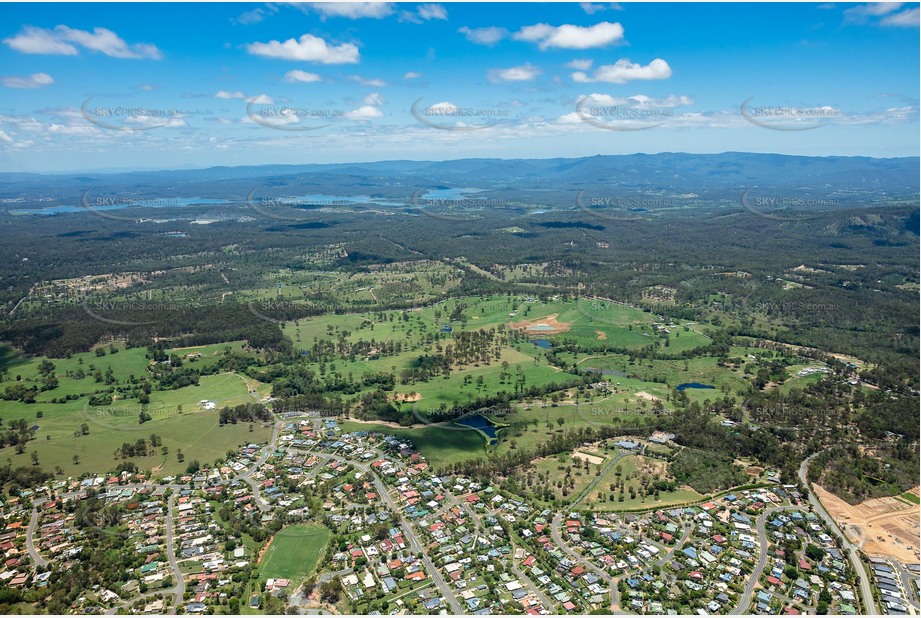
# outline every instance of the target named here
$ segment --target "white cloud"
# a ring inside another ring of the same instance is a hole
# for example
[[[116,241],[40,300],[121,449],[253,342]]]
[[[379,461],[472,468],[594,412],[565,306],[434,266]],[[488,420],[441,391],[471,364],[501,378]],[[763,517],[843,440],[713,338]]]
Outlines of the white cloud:
[[[246,95],[240,91],[228,91],[220,90],[215,94],[215,98],[228,100],[231,99],[245,99]]]
[[[660,58],[656,58],[646,66],[631,62],[627,59],[621,59],[612,65],[606,65],[597,67],[591,76],[583,72],[576,72],[571,75],[573,81],[580,83],[602,82],[620,84],[633,80],[651,80],[666,79],[671,77],[672,72],[667,62]]]
[[[417,7],[417,12],[420,18],[424,20],[447,20],[447,12],[443,5],[437,4],[424,4]]]
[[[580,7],[589,15],[609,10],[614,10],[621,11],[624,7],[618,3],[603,3],[581,2]]]
[[[347,112],[343,115],[345,119],[361,121],[382,117],[383,113],[378,109],[371,105],[365,105],[357,109],[349,112]]]
[[[641,109],[648,108],[674,108],[693,104],[695,100],[685,95],[672,95],[662,98],[655,98],[640,94],[634,95],[627,97],[614,97],[610,95],[594,93],[585,97],[589,99],[593,105],[602,105],[609,106],[628,107]]]
[[[532,66],[529,62],[524,65],[502,69],[490,69],[488,73],[489,80],[495,83],[515,81],[529,81],[538,76],[542,72],[539,68]]]
[[[351,19],[371,18],[378,19],[391,15],[393,11],[391,4],[384,2],[314,2],[306,5],[325,17],[341,17]]]
[[[886,26],[913,27],[918,27],[921,22],[921,10],[917,7],[895,14],[889,15],[883,18],[880,22],[881,25]]]
[[[359,62],[359,52],[357,46],[348,42],[337,46],[329,45],[324,39],[308,34],[304,34],[298,39],[291,38],[283,42],[273,40],[266,43],[259,42],[247,44],[247,49],[250,54],[264,57],[329,64],[354,64]]]
[[[435,112],[447,115],[456,113],[460,110],[456,105],[450,102],[444,101],[432,105],[426,108],[427,111]]]
[[[312,83],[322,81],[322,77],[318,74],[307,72],[300,70],[291,70],[285,74],[284,79],[286,82],[295,83]]]
[[[369,105],[378,106],[384,104],[384,99],[380,94],[375,92],[376,93],[368,93],[362,100],[363,105]]]
[[[12,143],[14,140],[5,132],[1,130],[0,131],[0,141],[7,143]]]
[[[423,22],[436,19],[441,20],[447,19],[447,11],[441,4],[423,4],[416,7],[416,11],[406,10],[400,12],[400,21],[409,22],[419,24]]]
[[[77,45],[90,50],[99,52],[111,57],[126,59],[160,59],[164,56],[155,45],[144,43],[129,45],[114,32],[105,28],[94,28],[92,32],[72,28],[59,24],[52,30],[25,26],[21,32],[13,37],[3,39],[3,42],[16,51],[29,54],[64,55],[78,55]]]
[[[585,49],[602,47],[623,41],[624,29],[620,23],[601,22],[592,26],[584,27],[567,24],[556,27],[542,23],[524,27],[514,35],[515,39],[538,43],[539,49],[544,50],[553,48],[568,49]]]
[[[497,43],[508,35],[508,30],[499,27],[469,28],[465,26],[458,29],[458,32],[464,34],[468,41],[482,45],[493,45]]]
[[[21,77],[15,76],[3,77],[0,81],[3,85],[11,88],[32,89],[39,88],[53,84],[54,80],[51,76],[45,73],[36,73],[26,77]]]
[[[259,23],[263,21],[267,14],[266,10],[262,8],[257,8],[253,10],[244,12],[237,17],[233,22],[238,24],[249,25]]]
[[[875,2],[867,4],[854,6],[844,11],[845,17],[852,19],[862,19],[867,16],[873,16],[877,17],[899,10],[904,3],[888,2]]]
[[[408,80],[421,78],[423,76],[421,73],[415,72],[406,72],[403,77]]]
[[[575,59],[565,65],[566,67],[574,69],[581,71],[585,71],[589,69],[593,64],[593,60],[589,59]]]
[[[255,105],[269,105],[274,103],[274,100],[269,96],[264,94],[260,94],[252,98],[249,102]]]
[[[385,87],[389,85],[383,80],[376,78],[365,78],[361,76],[357,75],[351,75],[349,79],[363,86],[374,87]]]
[[[64,41],[52,31],[31,26],[25,26],[20,33],[12,37],[3,39],[3,43],[13,49],[22,53],[31,54],[64,55],[77,55],[78,51],[76,47]]]

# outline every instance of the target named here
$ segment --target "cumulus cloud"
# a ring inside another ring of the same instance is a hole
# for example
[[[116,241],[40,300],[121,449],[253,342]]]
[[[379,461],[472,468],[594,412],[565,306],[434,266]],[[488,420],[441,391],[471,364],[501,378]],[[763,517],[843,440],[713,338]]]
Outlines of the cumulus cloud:
[[[220,90],[215,94],[215,98],[227,100],[234,99],[245,99],[246,95],[240,91],[230,91]]]
[[[291,83],[312,83],[322,81],[322,77],[318,74],[307,72],[300,70],[291,70],[286,73],[284,77],[284,81]]]
[[[421,78],[423,76],[421,73],[415,72],[406,72],[403,77],[408,80]]]
[[[160,59],[164,56],[155,45],[146,43],[128,44],[114,32],[105,28],[94,28],[92,32],[76,29],[63,25],[58,25],[53,30],[26,26],[15,36],[3,39],[3,42],[11,48],[22,53],[52,55],[78,55],[78,46],[116,58],[129,59]]]
[[[501,69],[503,68],[490,69],[488,73],[489,80],[494,83],[523,81],[531,81],[541,73],[540,69],[531,65],[529,62],[524,65]]]
[[[304,5],[319,13],[324,17],[338,17],[352,19],[370,18],[379,19],[391,15],[393,11],[392,4],[384,2],[315,2]]]
[[[628,107],[641,109],[648,108],[674,108],[693,104],[694,100],[690,97],[685,95],[672,95],[662,98],[651,97],[641,94],[634,95],[626,97],[615,97],[610,95],[594,93],[586,97],[592,105],[598,105]]]
[[[3,85],[11,88],[30,89],[40,88],[54,83],[53,78],[46,73],[36,73],[26,77],[13,76],[3,77],[0,81]]]
[[[566,67],[574,69],[581,71],[585,71],[589,69],[593,64],[593,60],[589,59],[575,59],[565,65]]]
[[[447,12],[443,5],[437,4],[424,4],[417,6],[415,11],[402,11],[399,18],[403,21],[408,21],[414,23],[422,23],[423,21],[438,20],[447,20]]]
[[[509,34],[505,28],[495,27],[471,28],[464,26],[457,31],[464,34],[468,41],[481,45],[486,45],[490,46],[499,42]]]
[[[634,80],[651,80],[666,79],[670,77],[672,73],[671,68],[664,59],[656,58],[647,65],[632,62],[628,59],[621,59],[612,65],[606,65],[597,67],[592,75],[582,72],[576,72],[571,75],[573,81],[580,83],[600,82],[621,84]]]
[[[623,6],[618,3],[603,3],[581,2],[580,5],[584,12],[590,15],[600,12],[611,10],[616,10],[618,11],[623,10]]]
[[[377,78],[365,78],[361,76],[357,75],[348,76],[351,81],[358,83],[363,86],[374,87],[385,87],[388,85],[384,80]]]
[[[343,117],[350,120],[363,121],[372,119],[382,117],[383,113],[378,109],[371,105],[363,105],[357,109],[344,114]]]
[[[272,40],[266,43],[258,42],[247,44],[247,50],[250,54],[264,57],[327,64],[354,64],[359,62],[359,52],[357,46],[348,42],[337,46],[328,44],[324,39],[308,34],[304,34],[298,39],[291,38],[283,42]]]
[[[543,23],[524,27],[514,35],[514,39],[537,43],[540,50],[545,50],[554,48],[567,49],[585,49],[602,47],[617,43],[623,40],[624,30],[621,23],[601,22],[592,26],[585,27],[567,24],[556,27]]]
[[[376,93],[370,93],[361,100],[364,105],[369,105],[378,106],[384,104],[384,99],[380,94],[375,92]]]
[[[252,98],[249,102],[255,105],[267,105],[274,104],[273,98],[269,96],[264,94],[260,94]]]

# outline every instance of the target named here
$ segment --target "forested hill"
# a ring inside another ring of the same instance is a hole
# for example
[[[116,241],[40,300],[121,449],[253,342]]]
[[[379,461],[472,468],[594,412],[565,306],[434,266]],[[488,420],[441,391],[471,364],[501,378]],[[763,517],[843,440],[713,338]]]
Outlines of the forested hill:
[[[581,188],[596,186],[682,191],[701,193],[732,191],[753,186],[787,189],[825,191],[839,196],[872,195],[877,198],[910,197],[919,192],[919,157],[881,159],[862,157],[815,157],[730,152],[717,154],[661,153],[655,154],[605,155],[566,159],[464,159],[440,162],[424,161],[389,161],[362,163],[251,166],[115,173],[40,174],[0,173],[0,198],[16,197],[32,188],[41,188],[54,194],[79,192],[91,186],[97,189],[145,191],[162,185],[181,195],[198,195],[215,192],[215,181],[225,190],[245,189],[261,178],[288,185],[323,188],[334,181],[340,191],[361,188],[366,194],[369,190],[368,180],[412,187],[442,184],[500,188]]]

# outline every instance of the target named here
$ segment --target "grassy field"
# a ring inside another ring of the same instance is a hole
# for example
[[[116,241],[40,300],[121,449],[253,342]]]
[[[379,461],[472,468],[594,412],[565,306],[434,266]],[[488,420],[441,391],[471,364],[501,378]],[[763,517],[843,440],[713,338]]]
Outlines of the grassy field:
[[[651,482],[660,479],[668,479],[665,462],[637,455],[631,455],[620,460],[616,466],[609,471],[587,498],[585,504],[591,504],[596,510],[626,510],[647,507],[665,506],[699,500],[704,496],[688,488],[660,492],[658,499],[643,495],[642,486],[643,481]],[[624,485],[623,502],[619,498],[621,489],[611,490],[611,484],[622,480]],[[630,489],[634,490],[636,496],[631,498]]]
[[[605,465],[589,464],[586,468],[584,463],[576,458],[570,452],[551,457],[535,459],[524,477],[533,476],[536,489],[549,489],[557,500],[570,501],[580,494],[593,481],[597,478],[597,474]],[[600,455],[605,463],[611,458]]]
[[[23,418],[39,427],[23,454],[17,454],[13,446],[0,450],[0,457],[11,461],[14,466],[31,464],[31,452],[38,452],[40,466],[48,472],[60,467],[65,476],[75,476],[85,472],[102,473],[115,467],[122,459],[114,457],[114,451],[123,445],[157,434],[168,451],[165,456],[159,447],[148,456],[130,458],[140,469],[154,469],[159,476],[183,472],[193,459],[209,463],[222,458],[228,450],[246,443],[267,441],[272,431],[259,424],[245,424],[218,426],[218,410],[221,406],[253,402],[244,381],[236,373],[201,377],[200,386],[191,386],[171,391],[152,391],[150,404],[144,407],[153,420],[140,424],[138,419],[142,406],[135,401],[117,401],[108,406],[90,407],[85,398],[60,404],[28,404],[5,401],[0,404],[5,422]],[[216,409],[205,411],[198,404],[202,399],[216,402]],[[84,423],[89,434],[76,436]],[[178,450],[184,453],[185,463],[178,462]]]
[[[297,586],[299,580],[312,573],[321,557],[330,536],[329,530],[323,526],[298,524],[285,527],[274,537],[259,566],[259,579],[276,578],[292,579],[292,589]]]
[[[352,421],[343,421],[339,423],[344,432],[360,431],[379,432],[410,440],[417,449],[424,455],[431,465],[437,469],[450,464],[483,455],[485,451],[485,441],[476,430],[463,428],[447,429],[435,426],[419,426],[411,428],[396,428],[385,425]]]

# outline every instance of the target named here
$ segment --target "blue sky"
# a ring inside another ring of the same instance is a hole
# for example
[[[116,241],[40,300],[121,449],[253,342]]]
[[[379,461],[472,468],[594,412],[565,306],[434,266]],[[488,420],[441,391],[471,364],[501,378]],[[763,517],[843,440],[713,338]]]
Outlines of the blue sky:
[[[0,4],[0,171],[62,171],[416,159],[570,157],[603,154],[744,151],[810,155],[915,156],[919,155],[919,4],[772,4],[590,3],[517,4],[287,3],[283,4]]]

